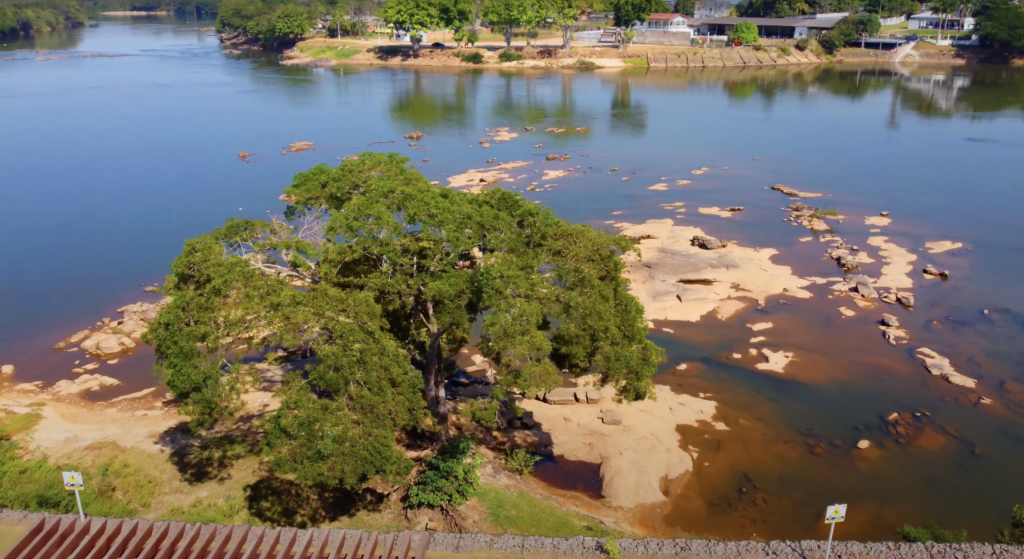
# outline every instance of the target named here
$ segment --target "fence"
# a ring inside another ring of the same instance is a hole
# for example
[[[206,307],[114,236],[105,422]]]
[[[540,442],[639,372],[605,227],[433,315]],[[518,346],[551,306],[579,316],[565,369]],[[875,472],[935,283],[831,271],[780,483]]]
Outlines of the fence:
[[[885,26],[898,24],[907,21],[907,15],[906,14],[897,17],[881,18],[880,21],[881,25]]]

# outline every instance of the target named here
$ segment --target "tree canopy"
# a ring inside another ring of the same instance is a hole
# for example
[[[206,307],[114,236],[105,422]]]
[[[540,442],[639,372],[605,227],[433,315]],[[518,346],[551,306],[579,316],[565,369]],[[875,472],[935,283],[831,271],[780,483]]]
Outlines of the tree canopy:
[[[511,43],[514,32],[517,28],[524,27],[530,15],[534,3],[530,0],[490,0],[484,5],[483,17],[491,27],[499,30],[503,33],[507,49],[511,48]]]
[[[279,5],[270,1],[256,0],[222,0],[219,8],[216,26],[219,31],[242,33],[257,40],[262,44],[269,45],[292,42],[302,37],[312,26],[314,18],[312,12],[305,7],[294,4]]]
[[[620,253],[634,249],[630,240],[555,218],[549,209],[531,204],[518,194],[495,188],[474,196],[429,184],[401,155],[368,153],[334,168],[320,165],[297,175],[285,192],[291,201],[283,217],[259,221],[229,219],[225,226],[187,242],[174,263],[164,289],[172,299],[145,336],[156,349],[156,365],[196,428],[208,427],[242,409],[241,394],[256,380],[251,360],[292,354],[310,358],[302,370],[288,373],[281,389],[282,407],[266,420],[264,446],[273,467],[308,483],[355,487],[376,476],[400,475],[407,464],[394,446],[395,431],[420,427],[435,430],[443,440],[448,436],[445,382],[455,371],[454,358],[477,331],[477,348],[495,365],[500,386],[530,394],[559,386],[562,371],[574,374],[597,373],[627,401],[647,398],[662,351],[649,341],[641,305],[628,293]]]
[[[730,41],[739,41],[742,45],[758,43],[759,39],[759,32],[757,27],[754,23],[747,21],[743,21],[734,25],[733,29],[729,36]]]
[[[993,48],[1010,53],[1024,53],[1024,6],[1012,3],[1008,0],[989,0],[979,5],[977,15],[977,32],[982,43]]]
[[[609,5],[613,12],[616,26],[625,27],[630,25],[635,21],[643,22],[647,20],[647,16],[652,13],[667,13],[671,11],[668,5],[662,0],[610,0]]]
[[[39,2],[29,3],[19,3],[8,5],[0,5],[0,37],[11,36],[38,31],[47,31],[58,28],[82,25],[87,21],[87,13],[72,0],[44,0]]]

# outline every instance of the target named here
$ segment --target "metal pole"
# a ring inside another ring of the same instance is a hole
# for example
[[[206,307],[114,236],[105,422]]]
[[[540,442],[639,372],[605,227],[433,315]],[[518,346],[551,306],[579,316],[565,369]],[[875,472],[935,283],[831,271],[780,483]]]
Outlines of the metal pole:
[[[829,537],[827,547],[825,559],[829,559],[830,551],[835,525],[835,523],[832,523],[831,525]]]
[[[74,490],[76,497],[76,499],[80,515],[80,519],[84,522],[85,518],[80,497],[78,488]]]

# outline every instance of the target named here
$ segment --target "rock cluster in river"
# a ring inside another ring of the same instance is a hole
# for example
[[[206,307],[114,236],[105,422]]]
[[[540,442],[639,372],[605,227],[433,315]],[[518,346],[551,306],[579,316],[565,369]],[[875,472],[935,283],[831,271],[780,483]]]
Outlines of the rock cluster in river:
[[[122,307],[116,311],[123,316],[118,319],[105,318],[97,323],[96,328],[84,329],[55,344],[54,349],[60,351],[75,351],[80,350],[99,359],[109,359],[119,354],[131,352],[141,340],[142,335],[147,329],[149,324],[155,320],[160,310],[170,302],[170,297],[166,297],[155,303],[140,302]],[[91,363],[72,371],[80,374],[99,368],[99,363]]]

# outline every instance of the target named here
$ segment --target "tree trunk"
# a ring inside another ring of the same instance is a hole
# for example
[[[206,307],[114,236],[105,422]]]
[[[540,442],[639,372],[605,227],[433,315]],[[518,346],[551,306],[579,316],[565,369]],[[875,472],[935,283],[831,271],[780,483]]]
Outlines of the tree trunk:
[[[571,51],[572,30],[572,26],[562,26],[563,42],[563,50],[567,52]]]
[[[514,29],[510,27],[506,27],[505,34],[506,50],[511,50],[511,43],[513,36]]]
[[[450,435],[445,388],[446,381],[444,373],[444,360],[441,350],[440,340],[446,328],[434,334],[425,354],[422,359],[424,364],[423,375],[428,408],[434,416],[438,426],[438,435],[441,442],[446,442],[450,439]]]

